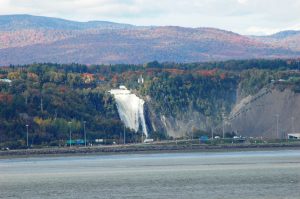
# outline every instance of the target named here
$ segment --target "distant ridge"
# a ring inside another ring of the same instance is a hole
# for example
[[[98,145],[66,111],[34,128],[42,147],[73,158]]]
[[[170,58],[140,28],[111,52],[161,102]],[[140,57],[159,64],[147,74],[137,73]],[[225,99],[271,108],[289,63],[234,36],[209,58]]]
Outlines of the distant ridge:
[[[27,29],[33,29],[56,30],[83,30],[90,29],[113,28],[117,29],[122,28],[133,28],[133,25],[116,23],[104,21],[97,21],[79,22],[68,20],[56,18],[39,16],[25,15],[0,15],[0,31],[15,31]]]
[[[299,31],[284,31],[273,35],[260,37],[248,36],[240,35],[232,32],[211,28],[188,28],[173,26],[151,26],[145,27],[102,21],[78,22],[56,18],[27,15],[2,15],[0,18],[0,65],[19,64],[24,64],[36,62],[46,62],[69,63],[76,62],[86,64],[144,63],[155,60],[160,61],[183,62],[194,62],[236,59],[263,58],[283,58],[296,57],[300,56],[300,36]]]
[[[286,31],[282,31],[266,37],[272,38],[281,39],[282,39],[297,35],[300,35],[300,31],[292,30],[288,30]]]

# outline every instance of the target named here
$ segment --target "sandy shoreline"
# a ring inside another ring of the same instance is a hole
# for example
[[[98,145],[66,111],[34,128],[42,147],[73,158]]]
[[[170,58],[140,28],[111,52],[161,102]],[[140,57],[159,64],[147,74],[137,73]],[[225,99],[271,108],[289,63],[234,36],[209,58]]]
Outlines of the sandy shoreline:
[[[155,153],[178,152],[202,152],[217,151],[224,152],[228,151],[259,150],[273,150],[296,149],[300,149],[300,143],[281,143],[279,144],[237,144],[215,145],[197,144],[193,145],[189,144],[179,145],[171,144],[173,145],[151,144],[142,144],[124,145],[108,146],[82,147],[75,147],[53,148],[31,149],[14,150],[4,151],[0,151],[0,159],[23,157],[42,156],[54,156],[77,155],[87,155],[91,154],[104,155],[128,153]]]

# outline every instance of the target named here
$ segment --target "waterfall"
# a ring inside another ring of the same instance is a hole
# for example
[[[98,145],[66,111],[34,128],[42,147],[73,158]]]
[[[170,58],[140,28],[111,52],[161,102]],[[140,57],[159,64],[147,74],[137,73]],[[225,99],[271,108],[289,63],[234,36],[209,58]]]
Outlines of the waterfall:
[[[133,94],[124,86],[120,86],[120,89],[113,89],[109,91],[114,97],[116,101],[119,115],[121,120],[124,122],[125,126],[136,131],[137,132],[141,124],[143,132],[148,138],[148,133],[145,120],[144,111],[144,100]]]

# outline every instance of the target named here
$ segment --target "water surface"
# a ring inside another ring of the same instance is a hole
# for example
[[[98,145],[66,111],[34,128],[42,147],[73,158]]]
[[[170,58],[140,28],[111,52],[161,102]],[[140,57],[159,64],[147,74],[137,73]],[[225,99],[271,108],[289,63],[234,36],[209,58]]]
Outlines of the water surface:
[[[126,155],[92,156],[37,158],[5,159],[0,160],[0,198],[31,198],[35,199],[46,198],[103,198],[107,199],[122,198],[137,198],[146,199],[150,198],[195,199],[279,199],[300,199],[300,151],[291,150],[289,151],[273,151],[210,153],[183,153]]]

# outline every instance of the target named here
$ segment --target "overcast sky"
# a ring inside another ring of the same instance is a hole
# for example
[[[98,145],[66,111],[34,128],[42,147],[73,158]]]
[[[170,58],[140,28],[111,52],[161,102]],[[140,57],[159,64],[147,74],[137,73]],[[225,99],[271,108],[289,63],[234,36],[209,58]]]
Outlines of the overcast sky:
[[[229,30],[243,34],[254,34],[258,35],[269,34],[283,30],[292,29],[300,30],[300,0],[156,0],[61,0],[0,0],[0,15],[11,14],[29,14],[56,17],[80,21],[97,20],[101,20],[125,23],[137,25],[173,25],[189,27],[214,27]]]

